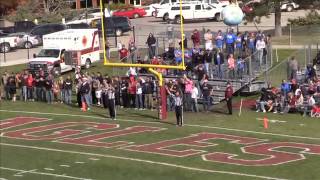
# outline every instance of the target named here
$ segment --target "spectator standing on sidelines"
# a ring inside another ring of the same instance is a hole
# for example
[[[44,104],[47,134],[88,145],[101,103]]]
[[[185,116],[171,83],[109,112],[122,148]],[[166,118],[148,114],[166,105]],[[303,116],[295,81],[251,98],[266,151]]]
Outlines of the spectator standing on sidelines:
[[[82,105],[82,109],[83,111],[90,110],[91,105],[90,102],[89,97],[90,99],[90,85],[88,81],[88,79],[89,78],[85,77],[83,78],[82,79],[82,83],[80,89],[81,99]],[[83,107],[84,104],[85,106],[86,104],[87,108]]]
[[[235,64],[236,64],[235,60],[233,56],[233,54],[229,54],[228,61],[228,78],[230,78],[231,76],[232,79],[235,78]]]
[[[193,35],[192,33],[191,38],[193,43],[193,47],[198,47],[200,44],[200,33],[196,28],[193,32]]]
[[[228,111],[231,116],[232,114],[232,102],[233,90],[232,86],[230,82],[227,82],[227,87],[225,91],[225,97],[227,104]]]
[[[176,116],[177,126],[183,126],[183,99],[179,91],[180,90],[176,91],[174,96],[173,99],[174,99],[175,111]]]
[[[69,105],[71,105],[72,89],[72,85],[73,83],[70,76],[68,76],[66,80],[65,80],[63,85],[64,89],[64,102]]]
[[[211,108],[210,95],[212,94],[212,90],[213,90],[212,86],[208,84],[208,80],[206,79],[204,80],[203,81],[202,89],[203,101],[203,108],[205,112],[209,112]]]
[[[48,104],[52,104],[54,99],[53,92],[53,84],[54,86],[53,76],[51,75],[49,75],[45,81],[45,88],[46,96],[46,100]]]
[[[125,45],[122,45],[122,47],[119,51],[120,58],[120,62],[127,62],[128,52],[128,51],[125,47]]]
[[[266,47],[265,41],[263,39],[259,38],[257,38],[256,45],[257,54],[258,58],[259,66],[258,68],[262,68],[261,67],[263,63],[263,60],[264,50]]]
[[[137,47],[136,49],[135,42],[132,40],[130,40],[128,48],[129,50],[129,54],[131,61],[131,63],[135,63],[136,61],[136,53]]]
[[[227,53],[230,54],[234,54],[234,44],[236,39],[236,35],[234,34],[232,30],[229,30],[229,31],[225,38],[226,44]]]
[[[59,79],[58,84],[60,91],[60,103],[64,103],[65,101],[65,93],[64,82],[64,78],[61,76]]]
[[[290,80],[295,79],[297,79],[297,72],[299,67],[298,62],[294,56],[292,57],[291,58],[289,62],[290,74],[289,78]]]
[[[155,56],[156,46],[156,39],[152,33],[150,33],[147,39],[146,44],[148,45],[149,53],[149,59],[150,59]]]
[[[205,50],[211,50],[213,49],[213,45],[212,43],[213,37],[212,33],[210,29],[209,28],[205,34],[204,33],[205,46]]]
[[[29,77],[28,73],[26,70],[21,76],[21,95],[20,99],[26,102],[28,98],[27,82],[27,81]]]
[[[224,56],[220,49],[218,49],[216,53],[214,55],[214,63],[216,67],[216,70],[218,78],[222,79],[224,77],[223,75],[224,71],[223,73]]]
[[[34,77],[33,79],[32,74],[28,74],[28,77],[26,82],[27,90],[27,99],[31,101],[34,101],[34,95],[33,97],[34,92],[34,90],[33,92],[35,82],[34,81]]]
[[[224,38],[222,34],[221,30],[219,30],[215,38],[215,42],[216,46],[217,49],[221,51],[219,52],[222,52],[224,42]]]
[[[192,100],[192,104],[191,108],[192,106],[192,111],[194,112],[198,112],[198,97],[199,93],[198,89],[193,82],[192,87],[192,92],[191,96]]]
[[[116,120],[116,115],[115,100],[115,91],[114,87],[113,87],[111,82],[109,82],[107,86],[107,90],[108,102],[108,106],[110,118],[113,120]]]

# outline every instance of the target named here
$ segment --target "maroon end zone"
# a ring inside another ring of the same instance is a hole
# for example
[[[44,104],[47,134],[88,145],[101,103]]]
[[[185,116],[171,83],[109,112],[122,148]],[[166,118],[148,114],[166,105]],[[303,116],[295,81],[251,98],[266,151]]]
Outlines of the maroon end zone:
[[[320,145],[291,142],[269,142],[268,140],[234,135],[205,132],[198,133],[183,137],[146,144],[135,145],[134,142],[126,141],[113,141],[109,138],[116,137],[128,137],[133,134],[163,132],[164,134],[166,129],[157,127],[145,126],[134,126],[125,128],[121,128],[119,124],[87,122],[72,122],[54,123],[40,126],[36,126],[38,122],[50,122],[47,118],[24,117],[17,117],[0,121],[0,130],[2,130],[2,137],[13,139],[20,139],[32,141],[44,140],[59,143],[64,143],[82,146],[90,146],[100,148],[116,148],[129,151],[133,151],[141,153],[148,153],[160,156],[167,156],[179,158],[186,157],[198,157],[208,162],[215,162],[246,166],[267,166],[285,164],[296,161],[302,161],[306,159],[305,155],[320,155]],[[242,154],[254,155],[258,158],[252,159],[243,159],[240,154],[230,154],[226,152],[207,152],[204,148],[212,146],[219,146],[219,144],[208,142],[217,139],[240,145]],[[177,151],[172,148],[179,145],[183,145],[185,149]],[[287,148],[301,151],[298,152],[287,152],[280,148]],[[35,127],[26,128],[21,127],[28,124],[34,124]],[[100,132],[88,135],[91,131],[89,130],[96,130]],[[17,127],[22,128],[18,130],[9,130]],[[76,138],[71,137],[76,135],[81,137]],[[109,139],[109,143],[103,141]],[[42,135],[38,135],[41,131]]]

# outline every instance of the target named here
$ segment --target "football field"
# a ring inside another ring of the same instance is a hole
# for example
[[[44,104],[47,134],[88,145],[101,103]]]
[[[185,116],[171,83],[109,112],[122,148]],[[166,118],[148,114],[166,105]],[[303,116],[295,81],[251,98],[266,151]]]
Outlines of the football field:
[[[16,179],[30,180],[69,179],[93,180],[154,179],[236,179],[318,179],[320,175],[319,169],[320,155],[320,142],[319,123],[317,119],[305,118],[297,114],[281,115],[256,113],[250,109],[244,109],[240,118],[236,112],[233,116],[225,115],[225,104],[214,107],[214,112],[208,113],[185,113],[185,126],[176,128],[173,113],[169,113],[169,119],[164,121],[157,120],[157,113],[149,111],[139,111],[132,109],[119,109],[117,121],[113,121],[107,117],[107,110],[100,108],[95,108],[88,112],[82,112],[77,108],[58,104],[54,105],[32,102],[2,102],[0,110],[1,116],[0,126],[1,130],[0,152],[1,156],[0,178],[9,180]],[[262,122],[264,117],[268,118],[269,128],[265,129]]]

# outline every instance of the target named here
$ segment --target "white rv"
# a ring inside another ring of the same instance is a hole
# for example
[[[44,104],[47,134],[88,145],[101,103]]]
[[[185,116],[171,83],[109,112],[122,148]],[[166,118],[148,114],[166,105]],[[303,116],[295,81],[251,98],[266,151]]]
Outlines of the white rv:
[[[40,70],[40,68],[47,73],[51,73],[56,76],[64,72],[70,71],[77,66],[83,66],[88,69],[92,63],[100,60],[100,52],[99,34],[97,29],[68,29],[43,36],[43,48],[38,55],[34,55],[34,58],[29,61],[29,70],[32,72],[36,72]]]

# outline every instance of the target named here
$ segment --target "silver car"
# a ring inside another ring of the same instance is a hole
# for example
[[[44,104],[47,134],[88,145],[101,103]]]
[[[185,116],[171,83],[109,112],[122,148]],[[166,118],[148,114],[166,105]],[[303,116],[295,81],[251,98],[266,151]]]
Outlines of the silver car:
[[[17,47],[20,48],[24,48],[29,49],[37,46],[41,43],[38,37],[36,36],[30,35],[26,33],[22,32],[18,32],[20,33],[14,33],[7,35],[10,37],[16,37],[18,38]]]

